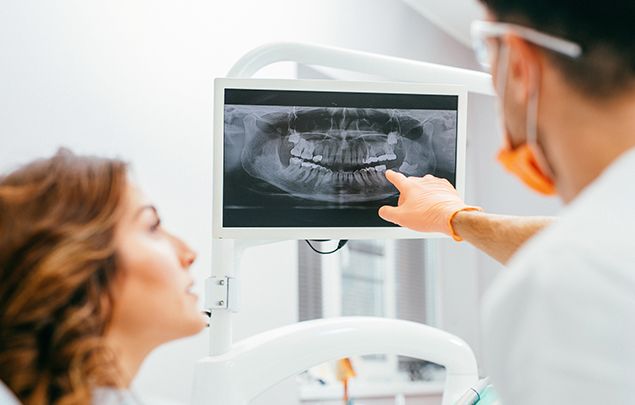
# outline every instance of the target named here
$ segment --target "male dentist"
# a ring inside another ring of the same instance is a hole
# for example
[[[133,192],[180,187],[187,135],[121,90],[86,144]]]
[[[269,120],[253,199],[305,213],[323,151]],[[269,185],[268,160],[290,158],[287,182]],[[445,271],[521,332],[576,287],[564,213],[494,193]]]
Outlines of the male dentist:
[[[433,177],[411,178],[389,171],[386,177],[401,191],[398,207],[383,206],[378,213],[382,218],[413,230],[445,232],[456,240],[464,239],[510,267],[496,281],[484,300],[483,324],[484,364],[505,405],[554,404],[625,404],[635,402],[635,236],[635,128],[635,1],[620,0],[604,3],[587,0],[482,0],[488,10],[488,21],[475,22],[472,29],[478,60],[491,69],[503,119],[504,138],[498,161],[531,188],[545,195],[557,194],[567,206],[558,219],[496,216],[462,202],[449,182]]]

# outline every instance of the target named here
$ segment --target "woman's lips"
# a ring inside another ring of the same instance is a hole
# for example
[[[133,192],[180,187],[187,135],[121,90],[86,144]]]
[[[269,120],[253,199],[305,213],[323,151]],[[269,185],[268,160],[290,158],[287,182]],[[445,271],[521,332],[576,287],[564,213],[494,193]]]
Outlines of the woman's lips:
[[[192,281],[187,287],[185,290],[185,292],[186,294],[195,298],[198,299],[198,295],[197,294],[193,292],[194,283]]]

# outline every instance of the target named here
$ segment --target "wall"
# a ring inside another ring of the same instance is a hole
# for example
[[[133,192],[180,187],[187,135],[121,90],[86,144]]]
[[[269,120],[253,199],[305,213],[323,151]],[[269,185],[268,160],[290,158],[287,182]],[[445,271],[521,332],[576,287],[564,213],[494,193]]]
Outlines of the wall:
[[[475,68],[472,53],[403,4],[393,0],[221,1],[139,0],[49,2],[44,0],[5,2],[0,10],[0,168],[3,172],[27,160],[53,153],[62,144],[79,152],[122,157],[132,162],[136,180],[157,204],[167,226],[182,236],[200,253],[194,269],[198,292],[210,266],[212,78],[224,75],[234,61],[246,51],[267,41],[284,40],[317,42],[466,67]],[[283,243],[274,246],[257,248],[244,261],[244,307],[236,322],[236,337],[243,337],[273,327],[293,322],[297,319],[293,244]],[[537,202],[496,167],[492,157],[499,138],[492,123],[495,117],[491,100],[471,98],[471,117],[470,152],[468,199],[495,211],[515,212],[523,208],[549,213],[554,207]],[[442,276],[447,305],[443,310],[444,326],[478,346],[478,288],[487,284],[498,267],[466,246],[446,246]],[[206,333],[162,347],[150,356],[136,382],[139,391],[186,402],[189,397],[192,363],[206,353]],[[261,403],[292,404],[298,401],[288,382],[261,399]],[[282,64],[262,72],[261,76],[292,76],[294,67]]]

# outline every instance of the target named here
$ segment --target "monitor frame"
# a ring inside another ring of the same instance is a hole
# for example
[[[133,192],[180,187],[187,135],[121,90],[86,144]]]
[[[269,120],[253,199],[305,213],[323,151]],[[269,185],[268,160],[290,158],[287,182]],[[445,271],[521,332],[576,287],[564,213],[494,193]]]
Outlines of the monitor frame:
[[[215,78],[214,83],[213,132],[213,214],[212,235],[214,239],[280,240],[351,239],[414,239],[448,237],[439,233],[422,233],[399,227],[320,227],[310,228],[294,227],[290,228],[252,227],[223,227],[224,139],[224,102],[226,89],[248,89],[341,92],[407,94],[453,95],[458,97],[457,116],[456,173],[456,188],[460,198],[464,198],[465,184],[465,168],[467,121],[467,91],[465,86],[394,82],[374,82],[329,80]]]

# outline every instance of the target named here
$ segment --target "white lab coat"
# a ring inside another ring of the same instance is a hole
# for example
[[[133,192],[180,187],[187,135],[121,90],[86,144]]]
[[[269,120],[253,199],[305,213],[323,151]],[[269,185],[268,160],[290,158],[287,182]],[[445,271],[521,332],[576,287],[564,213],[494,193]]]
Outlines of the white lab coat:
[[[635,234],[635,149],[619,157],[593,184],[588,187],[565,209],[557,222],[529,242],[512,260],[508,268],[496,281],[485,298],[483,313],[483,333],[484,365],[505,405],[566,404],[635,404]]]

